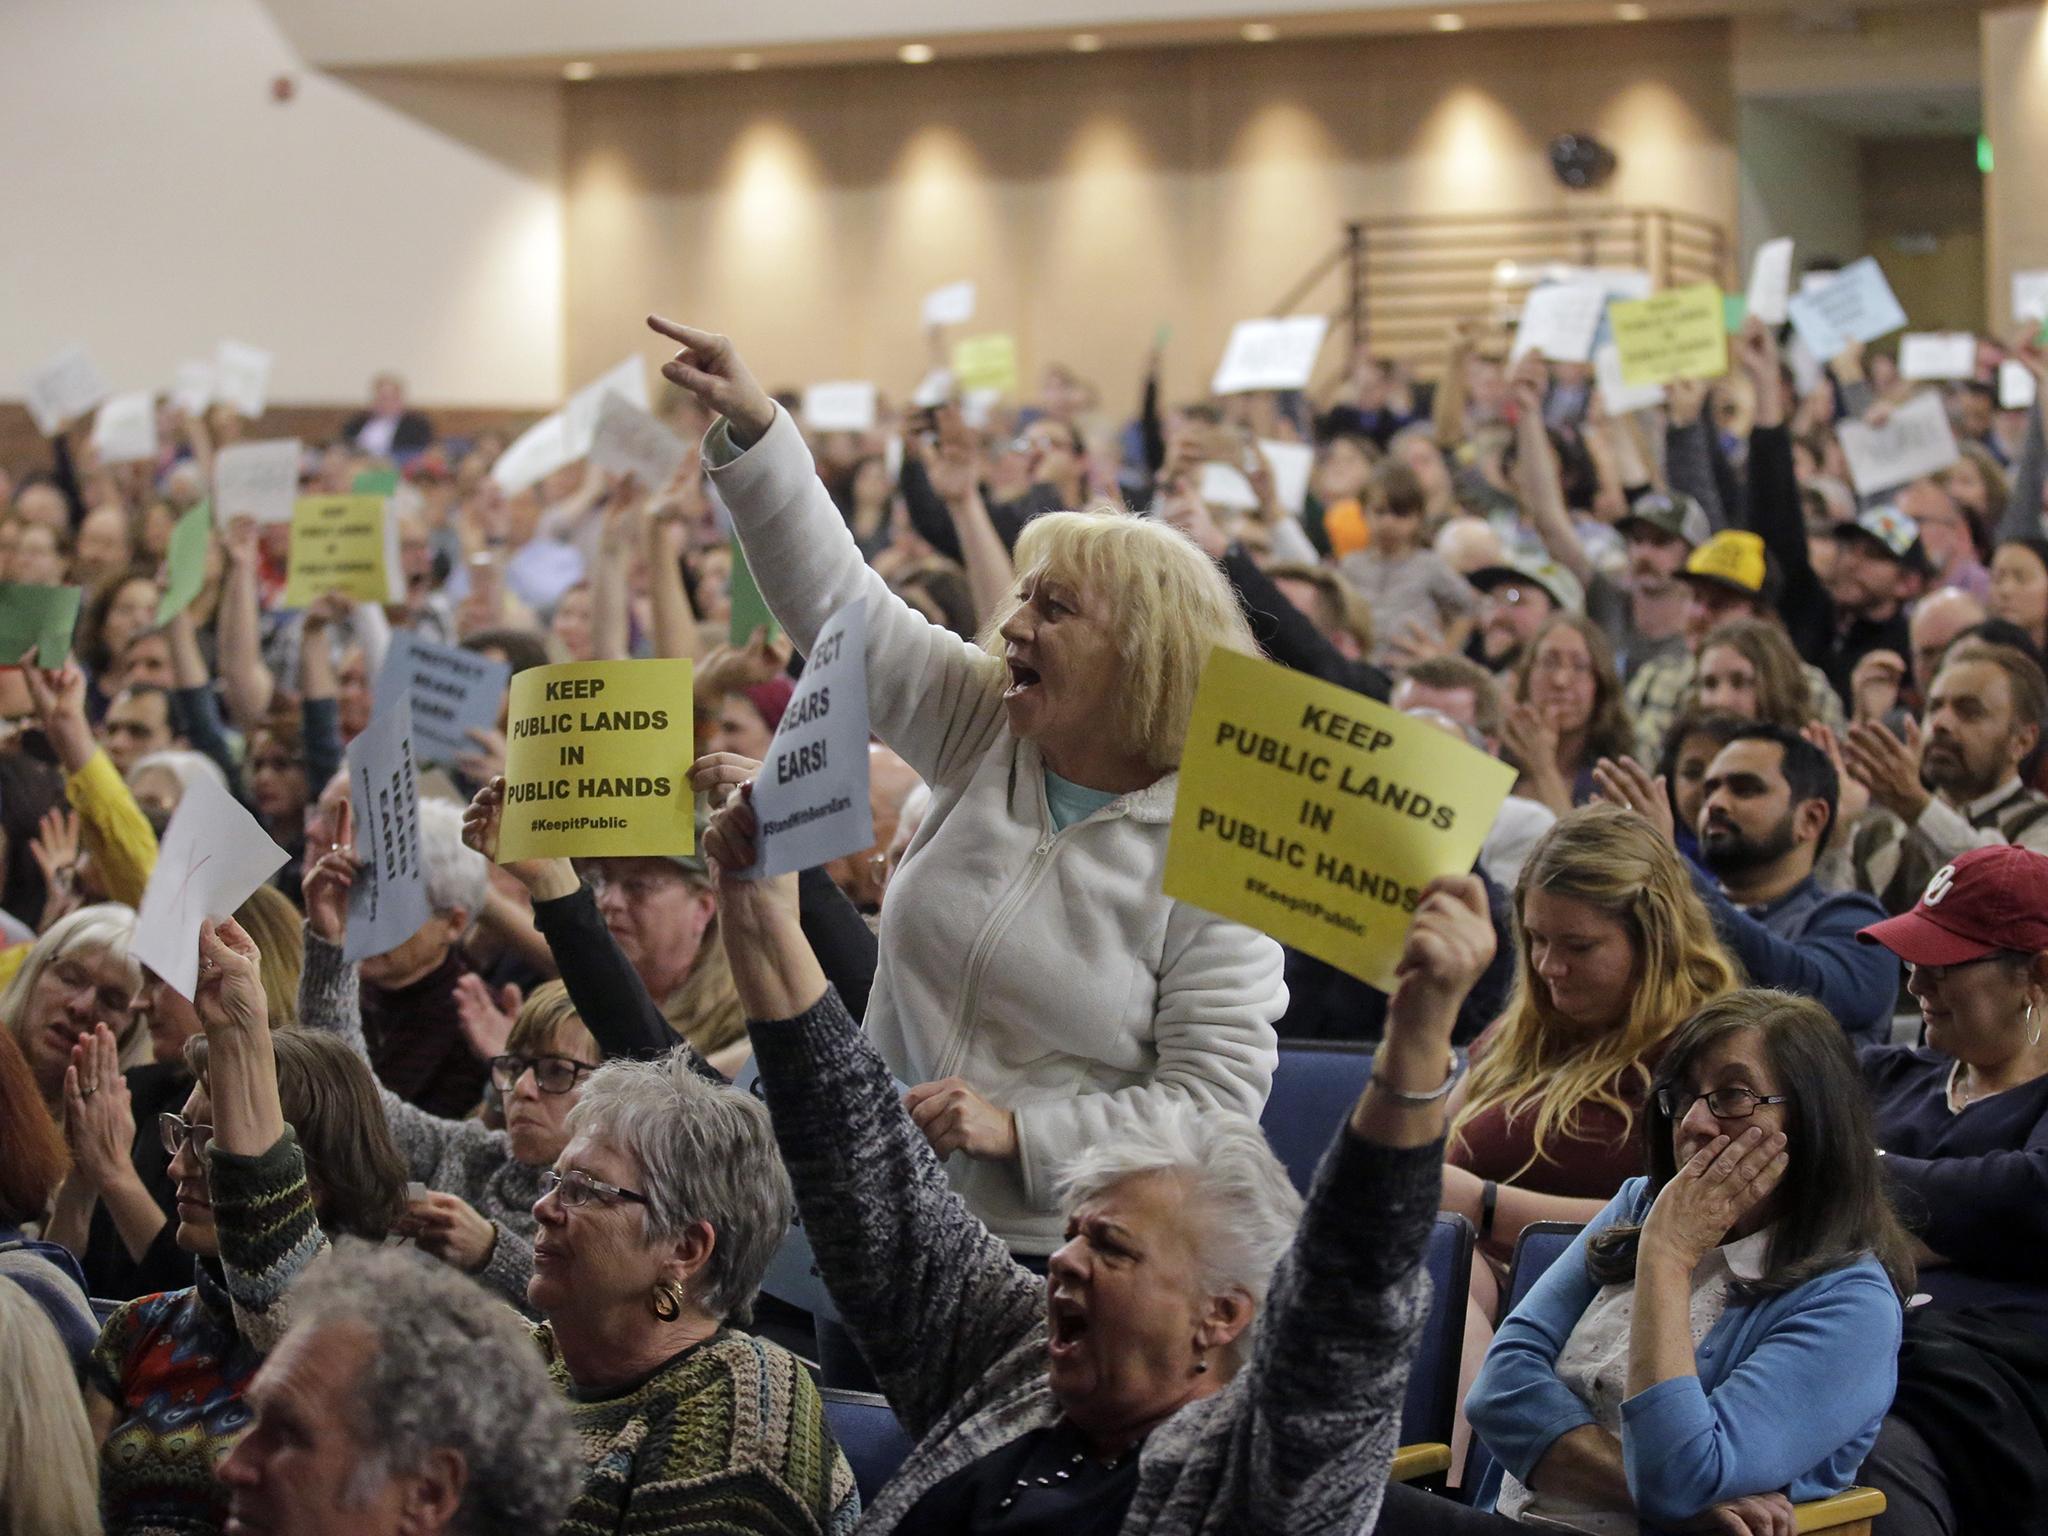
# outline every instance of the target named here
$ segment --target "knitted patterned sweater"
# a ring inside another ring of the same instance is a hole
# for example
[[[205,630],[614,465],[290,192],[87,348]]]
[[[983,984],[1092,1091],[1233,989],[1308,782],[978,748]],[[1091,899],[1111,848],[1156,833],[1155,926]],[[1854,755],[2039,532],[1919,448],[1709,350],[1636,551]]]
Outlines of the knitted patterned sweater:
[[[555,1346],[550,1326],[542,1323],[534,1331],[557,1387],[566,1395],[588,1470],[584,1487],[560,1526],[561,1536],[663,1536],[669,1533],[719,1533],[723,1536],[833,1536],[853,1530],[860,1505],[851,1470],[825,1428],[822,1399],[803,1364],[785,1350],[748,1334],[724,1329],[667,1363],[637,1387],[606,1398],[580,1397]]]
[[[526,1291],[532,1272],[533,1207],[545,1168],[527,1166],[514,1158],[508,1136],[477,1121],[449,1119],[428,1113],[378,1083],[378,1092],[395,1142],[408,1165],[411,1179],[464,1200],[494,1225],[496,1239],[484,1269],[475,1278],[530,1317]],[[341,947],[321,939],[307,924],[299,997],[300,1027],[332,1033],[344,1040],[366,1063],[370,1060],[361,1021],[358,968],[343,960]]]
[[[830,989],[815,1007],[791,1020],[749,1025],[762,1083],[805,1226],[831,1294],[898,1416],[920,1442],[862,1520],[862,1533],[889,1533],[928,1489],[1007,1443],[1062,1417],[1047,1382],[1046,1282],[1022,1267],[953,1192],[935,1155],[899,1104],[886,1068]],[[1122,1536],[1183,1536],[1220,1532],[1347,1536],[1374,1528],[1397,1434],[1409,1362],[1428,1307],[1428,1283],[1419,1266],[1440,1198],[1442,1147],[1386,1148],[1343,1134],[1324,1160],[1256,1327],[1249,1364],[1219,1393],[1187,1405],[1149,1434]]]
[[[287,1287],[327,1245],[317,1224],[300,1148],[288,1127],[279,1142],[258,1157],[237,1156],[216,1147],[209,1154],[209,1179],[221,1254],[218,1267],[202,1259],[195,1287],[135,1299],[112,1312],[92,1357],[87,1384],[113,1401],[119,1416],[101,1457],[102,1503],[108,1536],[195,1536],[224,1527],[228,1501],[213,1472],[245,1430],[250,1415],[241,1396],[263,1357],[288,1328]]]

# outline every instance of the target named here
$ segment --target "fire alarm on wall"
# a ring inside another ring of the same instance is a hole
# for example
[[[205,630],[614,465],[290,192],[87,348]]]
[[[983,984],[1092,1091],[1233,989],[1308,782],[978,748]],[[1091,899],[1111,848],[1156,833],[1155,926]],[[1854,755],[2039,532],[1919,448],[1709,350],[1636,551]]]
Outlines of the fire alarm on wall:
[[[271,94],[277,103],[286,103],[292,99],[296,91],[296,83],[290,75],[279,74],[271,83]]]

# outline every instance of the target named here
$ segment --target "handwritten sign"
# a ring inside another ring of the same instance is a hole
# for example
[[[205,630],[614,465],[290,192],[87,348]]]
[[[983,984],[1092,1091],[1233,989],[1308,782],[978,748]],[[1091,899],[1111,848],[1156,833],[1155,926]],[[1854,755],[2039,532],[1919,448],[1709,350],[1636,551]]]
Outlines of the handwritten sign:
[[[1593,284],[1561,283],[1532,288],[1526,297],[1511,353],[1515,359],[1532,352],[1554,361],[1581,363],[1589,361],[1607,301],[1605,290]]]
[[[449,764],[478,750],[468,731],[496,729],[511,673],[508,664],[467,649],[439,644],[405,630],[394,634],[374,686],[373,697],[380,711],[401,697],[409,702],[413,748],[420,762]]]
[[[1628,385],[1622,376],[1619,348],[1610,340],[1596,348],[1594,356],[1595,379],[1606,411],[1613,416],[1625,415],[1662,405],[1667,397],[1662,384]]]
[[[291,521],[285,605],[302,608],[331,591],[340,591],[360,602],[393,603],[403,597],[402,573],[397,550],[397,520],[388,516],[386,498],[373,495],[299,497]]]
[[[47,670],[61,667],[67,658],[83,595],[80,587],[0,582],[0,667],[15,667],[32,646],[36,648],[38,664]]]
[[[1943,470],[1961,456],[1940,396],[1932,391],[1920,393],[1893,411],[1881,426],[1858,420],[1841,422],[1836,432],[1848,464],[1851,480],[1859,495],[1871,496]]]
[[[924,296],[921,306],[922,323],[926,328],[954,324],[964,324],[972,319],[976,310],[977,292],[974,281],[963,280],[933,290]]]
[[[1424,721],[1405,716],[1355,693],[1255,657],[1213,650],[1202,674],[1182,763],[1164,878],[1165,894],[1244,922],[1388,991],[1410,917],[1430,879],[1469,870],[1515,778],[1514,770]]]
[[[602,472],[632,476],[639,488],[651,495],[661,495],[674,480],[690,457],[691,445],[619,394],[609,394],[601,401],[590,456],[592,465]]]
[[[1328,331],[1328,319],[1320,314],[1244,320],[1234,326],[1211,385],[1212,394],[1226,394],[1252,391],[1301,389],[1307,385]]]
[[[559,410],[536,422],[504,449],[492,465],[491,478],[508,495],[517,495],[572,461],[576,456],[569,451],[567,419]]]
[[[2032,371],[2022,362],[2007,358],[2000,366],[1998,380],[2000,407],[2009,410],[2022,410],[2035,405],[2037,396],[2037,384]]]
[[[2011,278],[2013,320],[2017,323],[2031,321],[2037,324],[2048,323],[2048,268],[2015,272]]]
[[[1262,438],[1256,444],[1269,465],[1275,498],[1286,511],[1297,517],[1303,515],[1315,458],[1315,448],[1310,444]]]
[[[562,413],[567,463],[591,453],[599,415],[606,397],[614,394],[642,412],[650,410],[645,367],[641,358],[634,356],[623,360],[571,396],[565,404]]]
[[[25,402],[38,428],[46,437],[55,435],[64,425],[81,419],[110,395],[109,386],[83,347],[73,345],[25,377]]]
[[[1019,374],[1015,338],[1007,333],[992,333],[959,339],[952,351],[952,371],[960,388],[968,392],[992,391],[1001,394],[1014,393],[1018,386]]]
[[[129,951],[188,1001],[197,987],[199,934],[204,920],[228,917],[289,858],[215,775],[193,774],[171,819],[141,901]]]
[[[1788,317],[1794,242],[1790,236],[1764,241],[1755,252],[1746,299],[1747,312],[1770,326],[1783,325]]]
[[[171,397],[175,404],[189,416],[198,416],[212,403],[215,393],[216,372],[213,362],[207,359],[181,361],[175,371]]]
[[[856,599],[827,621],[806,659],[805,670],[781,718],[752,790],[752,803],[761,827],[757,860],[747,873],[751,878],[773,878],[871,847],[874,837],[869,787],[869,720],[866,671],[866,601]]]
[[[1787,317],[1816,358],[1825,363],[1839,356],[1852,342],[1869,342],[1904,326],[1908,320],[1875,258],[1866,256],[1851,263],[1824,283],[1790,298]]]
[[[195,600],[205,585],[207,556],[212,542],[212,520],[209,508],[202,502],[188,509],[174,525],[167,548],[165,582],[155,621],[158,626],[166,624]]]
[[[686,659],[571,663],[529,669],[511,680],[505,800],[499,861],[544,857],[668,855],[694,851],[694,805],[685,774],[692,759],[692,668]]]
[[[159,452],[154,397],[150,391],[135,391],[111,396],[101,404],[94,420],[91,441],[102,462],[107,464],[155,461]]]
[[[1661,292],[1642,300],[1615,302],[1608,311],[1624,384],[1634,386],[1665,384],[1677,379],[1716,379],[1727,373],[1727,339],[1721,290],[1709,282]]]
[[[215,398],[230,405],[242,416],[249,419],[260,418],[265,412],[268,384],[274,358],[270,352],[232,340],[222,340],[217,345],[214,358]]]
[[[865,432],[874,428],[877,408],[877,388],[870,381],[834,381],[810,385],[805,388],[802,399],[802,414],[806,425],[815,431],[840,431]]]
[[[297,438],[288,438],[234,444],[219,450],[215,460],[213,503],[218,520],[224,527],[240,516],[252,517],[260,523],[282,523],[291,521],[297,498],[302,446]]]
[[[349,892],[343,958],[351,963],[388,953],[414,936],[431,916],[421,849],[418,774],[410,743],[413,721],[408,696],[380,703],[369,725],[348,744],[347,759],[354,835],[353,850],[361,863]]]

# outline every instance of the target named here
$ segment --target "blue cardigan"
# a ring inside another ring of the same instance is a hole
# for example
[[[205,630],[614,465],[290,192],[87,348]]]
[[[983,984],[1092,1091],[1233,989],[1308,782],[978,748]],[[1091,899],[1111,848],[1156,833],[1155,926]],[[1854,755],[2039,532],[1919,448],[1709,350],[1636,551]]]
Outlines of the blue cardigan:
[[[1733,1299],[1697,1349],[1697,1377],[1670,1378],[1623,1402],[1621,1434],[1629,1487],[1639,1515],[1649,1523],[1680,1522],[1729,1497],[1783,1490],[1795,1501],[1825,1497],[1850,1487],[1894,1397],[1902,1306],[1883,1268],[1869,1256],[1785,1292],[1747,1303]],[[1587,1238],[1609,1224],[1642,1221],[1649,1208],[1646,1178],[1631,1179],[1502,1323],[1465,1405],[1473,1430],[1508,1470],[1526,1484],[1551,1445],[1568,1431],[1597,1422],[1585,1402],[1556,1375],[1556,1363],[1574,1327],[1601,1288],[1586,1273]]]

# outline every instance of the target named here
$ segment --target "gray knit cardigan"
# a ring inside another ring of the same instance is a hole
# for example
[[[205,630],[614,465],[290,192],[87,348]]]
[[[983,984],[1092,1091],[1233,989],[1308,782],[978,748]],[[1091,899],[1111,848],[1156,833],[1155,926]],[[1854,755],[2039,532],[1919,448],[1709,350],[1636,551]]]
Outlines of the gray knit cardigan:
[[[379,1082],[378,1089],[394,1141],[409,1166],[410,1178],[431,1190],[458,1196],[493,1223],[496,1236],[491,1256],[476,1279],[531,1317],[526,1291],[533,1269],[532,1240],[536,1225],[532,1212],[546,1168],[526,1166],[514,1158],[507,1135],[475,1120],[451,1120],[428,1113],[397,1096]],[[308,924],[299,997],[299,1026],[338,1035],[368,1064],[367,1046],[361,1025],[358,967],[343,960],[341,948],[317,936]]]
[[[808,1234],[828,1288],[897,1415],[919,1443],[864,1516],[860,1532],[890,1532],[929,1488],[996,1449],[1061,1417],[1047,1381],[1046,1281],[1019,1265],[953,1192],[937,1159],[898,1102],[888,1073],[833,990],[794,1020],[750,1024],[763,1088]],[[1121,1536],[1191,1536],[1196,1533],[1353,1536],[1373,1530],[1396,1441],[1410,1358],[1429,1303],[1420,1263],[1440,1198],[1442,1145],[1394,1150],[1342,1135],[1319,1169],[1299,1232],[1275,1275],[1246,1366],[1221,1392],[1186,1406],[1151,1432],[1141,1453],[1139,1481]]]

